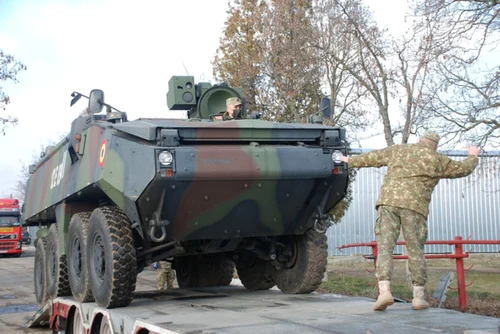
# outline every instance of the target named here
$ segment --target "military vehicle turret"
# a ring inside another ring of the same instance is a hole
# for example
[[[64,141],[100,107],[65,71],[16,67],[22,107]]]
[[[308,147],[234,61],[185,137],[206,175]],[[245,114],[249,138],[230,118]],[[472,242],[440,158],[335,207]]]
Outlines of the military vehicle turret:
[[[325,233],[330,218],[328,212],[344,197],[347,186],[347,167],[337,159],[340,152],[345,153],[345,129],[313,123],[277,123],[249,117],[244,108],[235,120],[220,121],[219,115],[225,110],[227,97],[238,97],[245,103],[241,92],[226,85],[195,84],[192,76],[177,76],[168,81],[167,105],[172,110],[187,110],[188,119],[146,118],[128,121],[125,113],[106,103],[102,90],[92,90],[88,97],[74,91],[71,106],[82,97],[87,97],[89,114],[78,117],[72,123],[69,135],[48,152],[35,167],[31,165],[23,211],[26,226],[42,226],[37,235],[35,259],[35,295],[39,303],[61,296],[71,295],[79,302],[96,301],[100,307],[110,308],[126,306],[132,301],[137,275],[152,262],[162,259],[172,261],[180,288],[227,285],[231,282],[235,267],[244,286],[251,290],[269,289],[276,284],[283,293],[295,294],[310,293],[320,285],[327,263],[327,243]]]

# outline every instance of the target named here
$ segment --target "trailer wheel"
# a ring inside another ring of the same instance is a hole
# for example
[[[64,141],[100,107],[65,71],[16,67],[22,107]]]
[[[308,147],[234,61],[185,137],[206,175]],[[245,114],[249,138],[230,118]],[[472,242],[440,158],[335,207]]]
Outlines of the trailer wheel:
[[[286,256],[286,260],[282,269],[277,271],[276,284],[281,291],[288,294],[306,294],[316,290],[319,286],[324,276],[327,264],[327,242],[326,235],[317,232],[313,230],[309,230],[303,235],[295,236],[289,239],[287,254],[291,254],[291,256]],[[278,253],[278,261],[280,261],[280,256]]]
[[[47,291],[48,294],[51,299],[55,299],[59,296],[67,296],[71,295],[71,291],[69,284],[66,259],[66,255],[61,255],[61,251],[58,238],[58,231],[55,223],[50,226],[46,239],[46,265]]]
[[[99,334],[113,334],[113,333],[109,325],[108,321],[105,320],[108,320],[103,318],[101,322],[99,330]]]
[[[87,260],[90,283],[93,295],[98,305],[105,308],[112,308],[126,306],[132,301],[137,277],[137,265],[136,250],[130,221],[124,213],[117,207],[105,206],[94,210],[90,217],[90,223],[87,238]]]
[[[38,304],[43,305],[47,301],[49,297],[47,293],[45,264],[46,262],[46,242],[45,238],[40,238],[36,244],[35,254],[34,261],[34,282],[35,294],[36,300]]]
[[[77,334],[84,333],[84,330],[82,318],[79,307],[74,307],[74,308],[70,313],[70,318],[68,319],[66,332],[70,334]]]
[[[112,334],[114,333],[111,329],[110,325],[109,325],[107,316],[106,316],[102,313],[98,313],[94,318],[91,324],[90,333],[94,334]],[[123,329],[122,327],[122,331],[123,333]]]
[[[87,302],[94,301],[90,284],[88,267],[87,262],[87,237],[89,225],[90,212],[81,212],[73,215],[69,224],[67,244],[66,248],[67,252],[68,275],[69,283],[73,296],[78,302]]]
[[[245,257],[236,261],[236,265],[239,277],[243,286],[249,290],[255,291],[256,290],[266,290],[271,288],[275,285],[276,269],[269,262],[256,257],[255,255],[250,257]]]

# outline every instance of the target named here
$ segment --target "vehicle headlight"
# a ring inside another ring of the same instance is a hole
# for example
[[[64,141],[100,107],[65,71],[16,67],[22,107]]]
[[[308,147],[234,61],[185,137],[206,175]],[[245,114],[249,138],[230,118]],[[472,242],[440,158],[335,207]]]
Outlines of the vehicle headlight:
[[[173,160],[173,156],[171,152],[167,151],[161,151],[158,156],[158,159],[160,163],[164,166],[168,166],[172,164]]]
[[[340,159],[343,155],[341,151],[337,150],[336,150],[332,152],[332,160],[336,163],[340,163],[341,161]]]

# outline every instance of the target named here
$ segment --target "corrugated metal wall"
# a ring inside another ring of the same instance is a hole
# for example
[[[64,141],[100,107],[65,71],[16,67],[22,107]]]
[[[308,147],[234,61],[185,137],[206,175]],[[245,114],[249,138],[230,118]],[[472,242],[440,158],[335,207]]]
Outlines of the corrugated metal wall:
[[[500,240],[500,152],[490,152],[480,157],[480,164],[470,176],[458,179],[444,179],[439,182],[433,193],[428,221],[428,240],[450,240],[460,235],[464,240],[469,237],[473,240]],[[371,248],[367,247],[347,248],[340,251],[336,248],[345,244],[374,241],[373,228],[376,214],[375,205],[386,168],[360,168],[353,184],[353,200],[348,210],[340,223],[329,228],[327,232],[329,255],[371,254]],[[464,245],[464,251],[481,252],[500,252],[500,245]],[[425,253],[450,253],[455,252],[453,246],[441,245],[425,245]],[[464,159],[467,155],[466,151],[440,151],[453,159],[460,160]],[[402,246],[397,246],[394,253],[402,253]],[[370,150],[356,150],[350,154],[358,154]]]

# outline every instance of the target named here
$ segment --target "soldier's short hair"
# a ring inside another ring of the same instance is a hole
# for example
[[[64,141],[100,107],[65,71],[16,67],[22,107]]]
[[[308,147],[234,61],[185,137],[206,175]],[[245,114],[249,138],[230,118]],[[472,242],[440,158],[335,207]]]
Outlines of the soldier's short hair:
[[[432,131],[426,131],[422,137],[423,138],[425,138],[435,142],[437,144],[439,143],[440,137],[439,135]]]
[[[241,105],[242,105],[242,100],[237,97],[231,97],[226,100],[226,104],[227,106],[232,105],[236,106]]]

